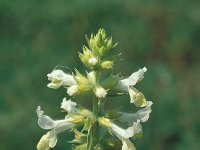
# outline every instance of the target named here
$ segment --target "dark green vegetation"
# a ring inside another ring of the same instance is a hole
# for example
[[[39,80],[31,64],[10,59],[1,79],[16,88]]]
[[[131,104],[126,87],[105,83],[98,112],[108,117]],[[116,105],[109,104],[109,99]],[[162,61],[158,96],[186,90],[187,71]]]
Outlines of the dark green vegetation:
[[[144,94],[146,98],[154,102],[153,109],[150,119],[143,127],[144,134],[143,139],[134,141],[138,150],[198,150],[200,146],[200,84],[199,80],[200,74],[200,2],[193,0],[188,1],[180,0],[170,0],[163,2],[158,0],[148,1],[140,0],[136,1],[126,0],[103,0],[99,1],[89,0],[11,0],[0,0],[0,76],[1,80],[0,89],[0,150],[14,150],[18,149],[35,150],[36,145],[40,138],[45,132],[37,124],[37,117],[34,109],[40,104],[47,114],[57,119],[64,117],[59,114],[61,100],[64,96],[62,90],[52,90],[46,87],[47,81],[46,75],[57,65],[64,65],[72,68],[74,66],[81,70],[80,62],[77,56],[83,44],[85,44],[84,34],[96,33],[100,27],[104,28],[111,37],[120,43],[116,51],[121,52],[124,59],[123,63],[116,64],[116,72],[121,72],[124,76],[129,75],[134,71],[141,67],[146,66],[148,70],[143,81],[137,86]],[[129,105],[129,96],[121,97],[117,100],[110,100],[108,107],[113,105],[120,106],[127,110],[132,111],[135,107]],[[55,150],[68,149],[70,145],[64,149],[67,141],[73,138],[71,134],[61,134]],[[86,98],[77,100],[84,105],[90,105],[91,100]]]

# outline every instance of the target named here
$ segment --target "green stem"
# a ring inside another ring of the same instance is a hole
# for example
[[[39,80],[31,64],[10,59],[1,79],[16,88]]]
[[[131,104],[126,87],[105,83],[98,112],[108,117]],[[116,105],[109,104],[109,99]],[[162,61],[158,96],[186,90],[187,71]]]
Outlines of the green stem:
[[[104,109],[105,99],[100,99],[98,102],[98,116],[103,116],[104,114]]]
[[[94,94],[93,99],[93,112],[96,117],[98,113],[98,99]]]
[[[98,99],[94,94],[93,99],[93,113],[95,117],[93,118],[94,120],[90,123],[92,123],[91,127],[88,132],[87,147],[88,150],[94,150],[94,147],[99,144],[99,124],[97,120],[98,114]]]
[[[99,145],[99,124],[97,120],[97,119],[101,112],[100,112],[102,108],[100,100],[95,96],[95,93],[93,96],[93,113],[95,117],[94,121],[91,128],[89,129],[88,136],[88,144],[87,149],[90,150],[94,150],[94,147],[98,145]],[[100,82],[100,74],[102,74],[98,71],[96,71],[96,84],[98,85]]]

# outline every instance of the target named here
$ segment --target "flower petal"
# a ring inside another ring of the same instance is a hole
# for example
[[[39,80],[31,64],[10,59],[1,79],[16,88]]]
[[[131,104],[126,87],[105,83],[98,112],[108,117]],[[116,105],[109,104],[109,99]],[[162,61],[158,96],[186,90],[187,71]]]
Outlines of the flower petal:
[[[57,70],[53,70],[50,74],[46,75],[48,76],[48,80],[49,80],[52,82],[47,85],[50,88],[56,89],[60,87],[61,86],[70,86],[76,84],[76,82],[73,76],[69,74],[64,73],[62,70],[56,69]]]
[[[48,132],[46,133],[48,134],[43,135],[38,144],[37,147],[38,150],[47,150],[51,148],[49,147],[53,148],[56,145],[57,141],[57,134],[58,134],[65,131],[70,129],[74,127],[75,124],[70,122],[68,122],[72,120],[72,118],[67,118],[63,120],[59,120],[53,121],[54,127],[53,129]],[[38,111],[40,114],[41,116],[41,111]],[[42,114],[43,116],[43,111]],[[39,125],[41,126],[40,123]]]
[[[62,87],[62,82],[58,82],[54,83],[56,82],[52,82],[48,84],[47,83],[47,87],[54,89],[58,89],[61,85]]]
[[[115,124],[113,123],[111,123],[111,125],[110,129],[113,134],[115,134],[121,141],[124,137],[124,139],[127,139],[134,136],[136,134],[141,132],[142,131],[142,127],[139,120],[136,121],[138,122],[134,122],[131,127],[127,128],[128,129],[123,129]]]
[[[147,105],[147,102],[143,94],[135,88],[133,86],[132,88],[128,87],[129,94],[130,98],[130,103],[134,103],[137,107],[143,107]]]
[[[43,135],[37,145],[37,149],[40,150],[49,150],[50,148],[49,143],[48,134],[44,134],[46,135]]]
[[[39,105],[36,111],[38,116],[38,123],[41,128],[46,129],[51,129],[55,127],[55,125],[54,120],[50,117],[46,115],[43,115],[44,111],[42,111],[40,106]]]
[[[55,147],[55,146],[57,143],[57,135],[54,129],[48,132],[49,145],[51,148]]]
[[[136,150],[136,149],[133,144],[129,139],[126,139],[122,140],[122,149],[120,150]]]
[[[132,75],[125,79],[120,80],[117,85],[117,89],[127,92],[128,91],[128,87],[131,86],[135,85],[136,83],[140,81],[144,78],[144,74],[147,70],[145,66],[144,68],[140,69],[136,72],[135,71]]]
[[[124,129],[123,129],[115,124],[113,122],[111,125],[110,131],[111,129],[111,132],[121,140],[124,138],[128,138],[133,136],[133,133],[128,130],[128,131]]]
[[[75,114],[76,112],[76,105],[78,105],[74,102],[70,100],[66,100],[66,98],[64,98],[61,104],[61,109],[62,109],[68,112],[68,113]]]
[[[120,112],[119,115],[118,119],[119,121],[128,123],[128,125],[130,125],[134,122],[138,120],[140,120],[142,122],[146,122],[149,118],[149,114],[150,114],[152,110],[151,109],[151,105],[153,104],[152,101],[147,101],[147,106],[144,108],[135,113],[124,113]]]

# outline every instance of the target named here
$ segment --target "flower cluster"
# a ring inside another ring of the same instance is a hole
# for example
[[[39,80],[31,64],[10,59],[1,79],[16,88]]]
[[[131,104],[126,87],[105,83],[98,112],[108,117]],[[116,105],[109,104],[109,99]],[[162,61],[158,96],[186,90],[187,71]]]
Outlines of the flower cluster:
[[[49,130],[40,140],[37,146],[37,150],[47,150],[56,146],[57,140],[57,135],[62,132],[69,130],[74,132],[75,138],[70,142],[74,145],[71,147],[75,150],[106,150],[108,149],[135,150],[132,140],[141,136],[142,134],[142,123],[147,121],[151,112],[151,108],[152,102],[146,100],[145,96],[137,89],[134,86],[144,78],[144,74],[147,70],[145,67],[135,72],[125,79],[118,74],[114,75],[112,72],[108,77],[102,77],[105,71],[112,70],[119,54],[114,57],[107,57],[112,54],[112,50],[116,47],[117,43],[113,43],[112,38],[108,37],[104,29],[100,29],[96,35],[92,34],[90,38],[86,37],[88,47],[83,46],[83,52],[79,53],[79,57],[82,62],[87,68],[86,76],[75,69],[74,72],[67,73],[59,69],[54,69],[51,73],[47,75],[50,82],[47,86],[53,89],[57,89],[61,87],[66,88],[67,98],[64,98],[60,107],[66,114],[65,118],[61,120],[54,120],[50,117],[44,114],[44,112],[39,105],[36,111],[38,118],[38,123],[40,127],[46,130]],[[111,111],[104,110],[104,106],[110,95],[117,96],[130,95],[130,103],[133,103],[137,107],[142,108],[135,113],[131,113]],[[89,93],[93,95],[93,106],[92,110],[84,108],[84,107],[71,100],[80,95]]]

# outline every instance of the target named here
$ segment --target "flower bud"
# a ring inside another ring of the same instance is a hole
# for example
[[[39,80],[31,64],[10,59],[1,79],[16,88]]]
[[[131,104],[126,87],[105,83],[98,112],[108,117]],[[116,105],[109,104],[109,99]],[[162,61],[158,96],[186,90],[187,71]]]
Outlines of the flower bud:
[[[78,86],[79,85],[74,85],[70,86],[67,90],[67,94],[70,96],[74,96],[80,94],[80,92]]]
[[[101,87],[97,87],[95,90],[95,95],[99,98],[105,98],[107,94],[107,90],[105,90],[105,89]]]
[[[78,91],[79,89],[80,93],[84,93],[92,90],[91,81],[90,83],[89,79],[84,76],[77,70],[75,70],[76,74],[76,76],[74,76],[74,77],[76,81],[78,86]]]
[[[114,63],[112,62],[114,61],[103,61],[101,64],[101,68],[106,69],[111,69],[112,68]]]
[[[87,36],[86,38],[88,42],[88,44],[91,50],[94,52],[99,56],[103,56],[105,55],[109,52],[110,52],[111,49],[117,45],[115,43],[113,46],[112,39],[113,38],[108,38],[104,29],[99,29],[97,34],[95,35],[92,34],[89,40]]]
[[[79,57],[81,61],[82,61],[84,65],[91,69],[96,65],[98,64],[98,57],[94,54],[95,53],[91,51],[91,50],[84,46],[83,49],[83,53],[79,53]]]
[[[90,71],[92,72],[87,73],[87,77],[90,82],[94,85],[96,84],[96,75],[94,71]]]
[[[97,58],[93,57],[89,58],[88,62],[91,66],[95,66],[98,62]]]

